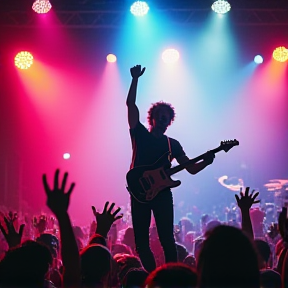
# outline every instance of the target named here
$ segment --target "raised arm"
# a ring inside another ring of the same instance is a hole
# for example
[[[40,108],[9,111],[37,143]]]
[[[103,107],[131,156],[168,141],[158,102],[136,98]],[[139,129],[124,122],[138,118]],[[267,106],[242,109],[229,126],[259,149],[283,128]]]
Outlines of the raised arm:
[[[69,173],[65,173],[62,182],[59,183],[59,169],[57,169],[54,176],[54,183],[53,188],[50,188],[47,181],[45,173],[42,178],[43,182],[44,189],[46,193],[47,197],[47,205],[50,209],[55,215],[58,221],[60,230],[61,246],[62,244],[61,251],[63,264],[64,268],[63,285],[64,288],[72,288],[79,287],[80,281],[80,259],[77,245],[68,211],[70,200],[70,196],[75,185],[74,183],[71,184],[69,189],[66,194],[65,191],[68,174]]]
[[[130,69],[130,74],[131,72],[132,79],[129,91],[127,97],[126,103],[128,110],[128,121],[130,129],[136,128],[135,127],[139,121],[139,111],[137,106],[136,105],[136,95],[137,91],[138,79],[141,75],[142,76],[145,71],[146,68],[141,69],[141,65],[136,65]]]
[[[251,194],[249,196],[249,187],[246,187],[245,191],[245,195],[242,191],[242,188],[240,188],[240,198],[236,193],[235,197],[238,205],[241,211],[242,221],[242,231],[246,233],[248,237],[252,240],[254,239],[254,236],[252,224],[250,214],[250,209],[252,205],[260,202],[260,200],[256,200],[256,199],[259,194],[259,192],[254,193],[255,191],[256,190],[252,190]]]
[[[113,212],[112,211],[116,203],[112,203],[109,208],[109,202],[107,201],[102,212],[102,213],[97,212],[95,207],[93,206],[92,205],[92,210],[95,217],[97,223],[97,227],[95,233],[107,238],[107,235],[113,223],[119,219],[123,218],[123,214],[117,214],[119,213],[121,209],[120,207],[118,208]]]

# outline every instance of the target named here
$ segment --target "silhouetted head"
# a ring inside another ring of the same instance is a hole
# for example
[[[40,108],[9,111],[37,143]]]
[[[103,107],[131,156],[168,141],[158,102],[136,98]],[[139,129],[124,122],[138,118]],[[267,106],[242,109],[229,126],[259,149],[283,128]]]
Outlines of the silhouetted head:
[[[88,242],[88,245],[95,244],[99,244],[104,246],[107,247],[106,241],[104,237],[102,235],[98,234],[93,234],[95,235],[91,236]]]
[[[196,287],[197,283],[197,276],[196,271],[192,268],[182,263],[169,263],[161,266],[155,269],[148,277],[145,282],[145,287],[150,288],[157,288],[155,287],[162,288],[191,287]]]
[[[175,113],[174,109],[171,104],[164,102],[160,101],[162,102],[153,103],[148,112],[148,117],[147,117],[150,128],[150,130],[155,128],[160,130],[164,133],[169,125],[174,121],[175,117]]]
[[[133,250],[135,250],[135,244],[134,233],[134,229],[132,227],[128,227],[125,231],[123,238],[122,243],[128,246]]]
[[[205,237],[208,237],[209,235],[213,230],[214,229],[222,224],[221,223],[221,222],[217,220],[212,220],[208,222],[205,228]]]
[[[128,254],[132,255],[133,254],[131,248],[128,246],[127,245],[118,243],[119,244],[113,244],[111,248],[111,253],[113,256],[120,253]]]
[[[44,233],[37,237],[36,241],[39,243],[46,245],[49,249],[51,253],[54,258],[57,258],[57,256],[59,252],[59,242],[58,238],[54,235],[50,233]]]
[[[130,288],[143,287],[144,284],[149,274],[149,273],[147,272],[143,269],[130,269],[125,276],[122,281],[122,287],[125,288]]]
[[[199,288],[226,288],[230,287],[247,288],[259,288],[260,286],[258,263],[257,255],[252,243],[242,231],[234,227],[221,225],[213,229],[207,239],[203,243],[200,253],[197,265],[199,280]]]
[[[49,267],[52,263],[52,257],[48,247],[36,242],[32,241],[24,242],[22,246],[9,250],[4,258],[0,264],[0,286],[3,287],[40,287],[42,288],[44,284],[45,276],[49,269]]]
[[[144,271],[144,269],[139,258],[133,255],[125,254],[117,254],[113,257],[117,264],[117,272],[119,280],[122,285],[123,282],[125,278],[126,280],[127,273],[131,270],[139,270]]]
[[[186,234],[188,231],[192,231],[194,230],[194,226],[192,220],[187,217],[182,217],[179,222],[179,224],[182,228],[182,230],[185,229]]]
[[[176,245],[176,248],[178,257],[178,261],[183,263],[185,258],[189,255],[189,253],[184,245],[178,243],[174,244]]]
[[[282,286],[282,282],[281,275],[277,272],[273,270],[269,269],[268,269],[260,272],[260,276],[261,288],[281,288]]]
[[[106,281],[112,266],[112,258],[109,250],[105,246],[97,244],[93,244],[86,247],[80,252],[81,267],[82,285],[87,286],[93,287],[91,286],[99,285],[105,281]]]
[[[189,254],[184,260],[183,263],[193,268],[196,268],[196,259],[193,255]]]
[[[266,268],[266,266],[269,260],[271,254],[271,250],[269,245],[266,241],[259,239],[255,239],[254,242],[259,259],[259,264],[260,268]]]

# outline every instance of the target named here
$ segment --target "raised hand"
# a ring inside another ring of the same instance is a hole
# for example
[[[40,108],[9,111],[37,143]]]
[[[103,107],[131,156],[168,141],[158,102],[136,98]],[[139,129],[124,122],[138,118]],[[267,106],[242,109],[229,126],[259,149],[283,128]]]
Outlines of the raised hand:
[[[5,222],[7,231],[5,229],[0,222],[0,229],[8,244],[9,248],[12,248],[17,246],[21,244],[21,241],[25,225],[26,224],[22,224],[19,229],[19,232],[17,232],[14,226],[14,221],[16,220],[13,215],[9,213],[8,217],[6,217],[4,216],[3,218]]]
[[[238,205],[242,212],[244,210],[249,210],[252,206],[252,205],[260,202],[260,200],[256,200],[256,199],[259,194],[259,192],[253,193],[256,191],[254,190],[253,189],[250,195],[249,194],[250,187],[246,187],[245,191],[245,195],[242,191],[242,188],[240,188],[240,193],[241,199],[236,193],[235,196],[236,200]]]
[[[113,223],[117,220],[122,218],[124,214],[116,215],[120,212],[121,208],[117,208],[112,214],[112,211],[116,203],[112,203],[109,208],[109,202],[107,201],[102,212],[102,213],[97,212],[95,207],[93,206],[92,205],[92,210],[95,217],[96,218],[97,226],[96,232],[104,237],[106,237]]]
[[[74,188],[75,184],[76,183],[71,183],[70,187],[67,192],[66,194],[65,192],[65,188],[67,180],[68,174],[69,173],[65,172],[61,185],[59,187],[59,169],[57,169],[54,176],[54,185],[53,189],[50,188],[47,182],[46,174],[45,173],[42,177],[44,187],[47,197],[47,201],[46,203],[47,205],[53,213],[57,216],[61,215],[66,214],[68,209],[70,200],[70,196]]]
[[[141,70],[141,65],[137,65],[133,67],[130,70],[130,71],[132,78],[136,78],[136,79],[143,75],[145,71],[146,68],[145,67],[142,69]]]
[[[43,215],[40,215],[39,220],[39,222],[36,216],[33,217],[33,226],[38,230],[39,234],[42,234],[47,228],[48,223],[47,222],[47,216]]]

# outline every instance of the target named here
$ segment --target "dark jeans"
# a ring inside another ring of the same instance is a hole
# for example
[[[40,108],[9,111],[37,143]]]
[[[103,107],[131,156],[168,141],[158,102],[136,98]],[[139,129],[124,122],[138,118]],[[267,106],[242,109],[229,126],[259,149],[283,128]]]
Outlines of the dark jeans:
[[[136,249],[144,268],[149,272],[153,271],[156,267],[154,256],[149,245],[149,230],[151,219],[151,209],[153,212],[154,216],[159,238],[164,251],[165,258],[165,262],[177,262],[177,253],[173,231],[174,227],[173,203],[172,191],[161,191],[154,199],[147,204],[140,203],[131,196],[131,207],[132,221],[134,230]]]

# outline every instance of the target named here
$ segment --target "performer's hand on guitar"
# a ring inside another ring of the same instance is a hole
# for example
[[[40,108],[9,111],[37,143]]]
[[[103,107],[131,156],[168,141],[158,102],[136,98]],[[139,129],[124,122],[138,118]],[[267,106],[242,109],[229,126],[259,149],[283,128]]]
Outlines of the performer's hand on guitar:
[[[132,78],[136,78],[137,79],[144,74],[146,68],[145,67],[142,69],[141,70],[141,65],[137,65],[133,67],[130,70],[130,71]]]
[[[101,235],[106,238],[109,231],[113,223],[117,220],[122,218],[124,214],[116,215],[120,212],[121,208],[117,208],[112,214],[112,209],[114,208],[115,204],[116,203],[112,203],[109,208],[109,204],[108,200],[105,204],[104,208],[102,213],[97,212],[95,207],[93,206],[92,205],[92,210],[94,215],[96,219],[97,224],[96,233]]]
[[[210,151],[210,150],[206,152],[204,157],[203,158],[204,161],[206,165],[209,165],[213,163],[215,157],[215,153],[212,152],[214,151]]]

